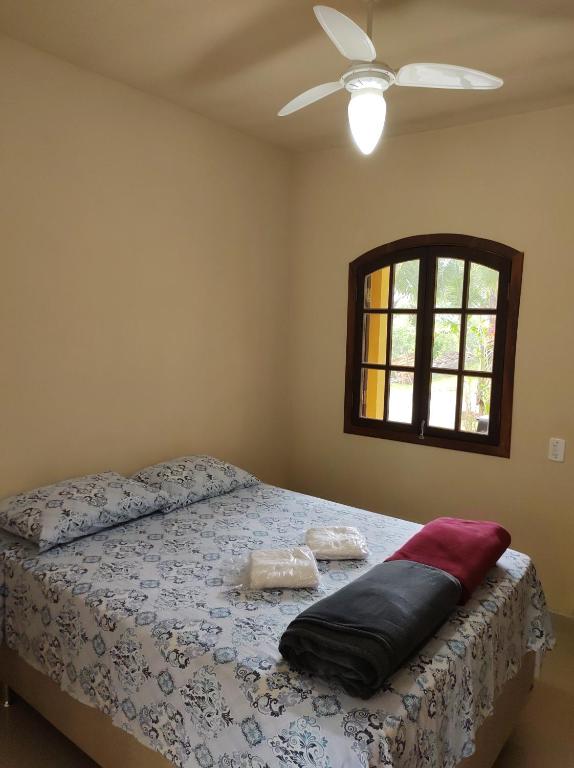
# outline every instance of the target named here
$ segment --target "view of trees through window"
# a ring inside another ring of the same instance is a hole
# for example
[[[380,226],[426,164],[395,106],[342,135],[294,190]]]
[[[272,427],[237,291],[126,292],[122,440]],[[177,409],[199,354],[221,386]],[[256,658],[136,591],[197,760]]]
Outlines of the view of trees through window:
[[[497,270],[460,258],[437,258],[435,274],[430,389],[429,426],[488,434],[491,393],[491,377],[475,375],[479,373],[492,374],[496,323],[496,311],[499,275]],[[365,368],[363,372],[363,392],[361,413],[364,417],[406,423],[412,423],[416,343],[419,318],[418,305],[420,259],[398,263],[375,271],[365,277],[365,305],[363,344],[363,362],[390,367],[388,381],[385,370]],[[460,411],[457,419],[457,400]],[[385,394],[388,389],[386,411]]]
[[[460,410],[458,428],[465,432],[488,433],[491,395],[491,377],[461,376],[457,374],[441,374],[442,370],[492,373],[496,324],[496,311],[499,275],[497,271],[483,265],[454,258],[437,258],[434,303],[431,394],[430,399],[429,425],[453,430],[457,425],[457,396],[461,387]],[[467,277],[467,293],[465,297],[465,269],[470,271]]]

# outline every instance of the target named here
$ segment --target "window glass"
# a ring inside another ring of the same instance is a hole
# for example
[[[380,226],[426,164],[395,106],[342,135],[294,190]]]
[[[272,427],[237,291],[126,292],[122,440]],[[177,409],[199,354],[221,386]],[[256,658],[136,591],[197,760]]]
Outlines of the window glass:
[[[461,314],[435,313],[434,320],[432,358],[432,367],[439,368],[457,369],[459,365],[461,321]]]
[[[413,260],[411,261],[401,262],[394,265],[393,292],[393,308],[410,309],[416,309],[418,302],[419,266],[419,260]]]
[[[462,304],[464,275],[464,260],[460,259],[441,257],[437,259],[436,276],[435,307],[440,308],[461,308]]]
[[[390,373],[389,390],[389,407],[388,420],[401,423],[412,423],[414,374],[410,372],[394,371]]]
[[[491,379],[485,377],[469,376],[464,378],[463,383],[463,393],[461,405],[461,414],[460,429],[465,432],[471,432],[483,434],[488,434],[489,430],[489,421],[491,394]]]
[[[387,328],[387,314],[376,313],[364,313],[364,319],[363,342],[363,353],[362,358],[364,362],[375,364],[386,364]]]
[[[468,307],[475,308],[495,309],[497,305],[499,274],[497,270],[485,266],[477,263],[472,263],[470,269],[468,299]]]
[[[457,386],[458,376],[453,374],[443,374],[433,373],[431,377],[431,383],[429,417],[429,426],[442,428],[451,430],[455,428],[456,412]]]
[[[384,416],[385,383],[386,373],[384,370],[363,368],[362,373],[361,396],[361,414],[363,418],[383,420]]]
[[[391,365],[410,366],[414,366],[415,362],[416,332],[416,324],[417,318],[416,314],[401,314],[393,313],[392,318],[392,330]]]
[[[493,372],[493,362],[496,320],[496,315],[475,315],[469,314],[466,319],[466,326],[465,349],[464,366],[465,370],[474,370],[484,372]]]
[[[364,297],[364,307],[374,309],[385,309],[388,307],[389,295],[390,273],[390,267],[386,267],[377,270],[365,276]]]

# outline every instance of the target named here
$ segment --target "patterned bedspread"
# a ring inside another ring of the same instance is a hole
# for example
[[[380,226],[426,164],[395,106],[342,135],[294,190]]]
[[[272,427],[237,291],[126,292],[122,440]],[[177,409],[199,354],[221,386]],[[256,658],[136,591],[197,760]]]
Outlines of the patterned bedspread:
[[[277,651],[278,639],[290,619],[305,607],[381,561],[420,527],[416,525],[261,484],[165,514],[157,513],[37,555],[30,546],[0,533],[5,642],[30,664],[50,676],[70,695],[109,714],[114,723],[179,766],[209,768],[349,768],[357,766],[449,767],[473,752],[473,737],[505,682],[518,672],[522,657],[529,649],[541,653],[553,643],[543,592],[530,559],[521,553],[508,551],[467,605],[456,610],[432,640],[387,682],[385,688],[368,702],[349,697],[338,688],[290,670]],[[366,535],[371,551],[370,561],[321,563],[322,585],[319,590],[280,590],[253,593],[225,584],[226,562],[261,547],[282,547],[303,542],[307,526],[354,524]]]

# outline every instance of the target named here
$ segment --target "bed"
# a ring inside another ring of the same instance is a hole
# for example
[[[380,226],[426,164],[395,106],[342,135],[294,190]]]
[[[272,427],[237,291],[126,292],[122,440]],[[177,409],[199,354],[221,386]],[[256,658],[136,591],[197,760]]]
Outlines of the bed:
[[[305,607],[364,572],[403,544],[421,526],[259,483],[166,513],[156,513],[59,546],[39,555],[31,545],[0,532],[3,643],[1,677],[105,767],[121,764],[147,767],[256,768],[281,765],[302,768],[347,768],[381,766],[417,768],[492,765],[531,684],[533,668],[553,642],[545,598],[534,567],[528,556],[509,549],[466,605],[457,608],[437,633],[388,682],[380,693],[366,701],[352,698],[334,686],[290,669],[277,652],[278,640],[287,623]],[[372,551],[368,561],[321,562],[322,582],[319,590],[276,590],[254,593],[230,582],[233,567],[253,549],[291,546],[302,542],[307,527],[343,523],[361,528]]]

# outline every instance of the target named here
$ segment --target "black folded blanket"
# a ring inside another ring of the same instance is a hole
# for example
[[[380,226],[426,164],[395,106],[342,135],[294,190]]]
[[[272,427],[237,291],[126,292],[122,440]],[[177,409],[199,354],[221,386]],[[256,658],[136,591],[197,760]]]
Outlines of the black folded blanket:
[[[393,561],[379,564],[349,584],[306,609],[289,624],[280,640],[279,651],[294,667],[338,684],[349,694],[365,699],[375,694],[386,680],[412,652],[424,643],[444,621],[459,601],[462,587],[456,578],[439,569],[408,561]]]

